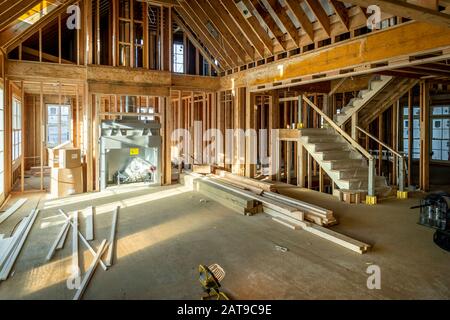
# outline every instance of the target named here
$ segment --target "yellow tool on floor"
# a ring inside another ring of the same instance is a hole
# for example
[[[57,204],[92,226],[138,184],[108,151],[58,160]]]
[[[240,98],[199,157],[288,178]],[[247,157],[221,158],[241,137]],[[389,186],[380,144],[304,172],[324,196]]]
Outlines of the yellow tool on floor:
[[[220,286],[221,288],[220,282],[225,278],[225,272],[223,268],[217,264],[214,264],[208,267],[204,265],[199,265],[199,274],[200,272],[199,280],[207,296],[202,297],[202,300],[208,300],[214,298],[217,300],[230,300],[226,294],[220,291]]]

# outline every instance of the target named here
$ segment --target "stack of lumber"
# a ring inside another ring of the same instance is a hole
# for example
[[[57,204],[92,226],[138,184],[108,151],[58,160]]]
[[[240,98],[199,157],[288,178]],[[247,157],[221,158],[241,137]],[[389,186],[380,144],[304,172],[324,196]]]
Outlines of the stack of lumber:
[[[265,192],[277,192],[277,190],[275,184],[266,181],[262,181],[255,179],[239,176],[223,170],[216,169],[215,174],[222,178],[224,178],[230,181],[234,181],[234,183],[239,183],[249,186],[247,187],[251,187],[263,190]]]
[[[304,213],[305,220],[309,221],[321,226],[331,226],[337,224],[337,221],[334,216],[332,211],[309,203],[271,192],[264,192],[263,196],[267,198],[276,200],[282,203],[288,204],[296,208]]]
[[[325,209],[302,201],[278,194],[271,190],[276,190],[276,186],[272,183],[239,176],[233,174],[222,170],[216,170],[216,175],[220,177],[220,181],[230,184],[238,188],[250,191],[257,195],[259,195],[276,204],[280,207],[289,207],[291,211],[302,213],[305,220],[315,223],[322,226],[328,226],[335,225],[337,222],[331,210]],[[272,209],[266,205],[264,210],[269,211]]]
[[[208,185],[208,189],[203,189],[205,193],[217,200],[217,196],[218,192],[213,190],[219,190],[223,197],[228,197],[223,194],[227,193],[234,199],[238,196],[245,199],[252,199],[262,204],[263,212],[272,216],[273,220],[292,229],[300,229],[308,232],[358,253],[362,254],[366,252],[370,249],[370,245],[364,243],[328,229],[315,222],[330,223],[328,224],[336,223],[331,211],[290,198],[269,192],[264,192],[260,195],[233,184],[219,177],[212,175],[205,177],[195,174],[191,174],[190,178],[184,180],[189,183],[189,179],[193,180],[192,184],[197,191],[196,186]],[[314,223],[306,221],[307,215]]]
[[[18,210],[27,200],[28,199],[19,199],[16,203],[6,210],[0,217],[0,224],[4,222],[6,220]]]
[[[3,281],[7,279],[14,265],[31,230],[39,212],[38,210],[33,210],[30,215],[26,217],[20,222],[13,235],[8,238],[0,237],[0,280]]]
[[[215,185],[208,180],[201,179],[197,179],[193,181],[194,190],[206,195],[207,196],[212,198],[216,201],[229,208],[241,214],[246,215],[253,215],[262,212],[262,206],[260,202],[254,199],[249,197],[226,189],[220,186]]]

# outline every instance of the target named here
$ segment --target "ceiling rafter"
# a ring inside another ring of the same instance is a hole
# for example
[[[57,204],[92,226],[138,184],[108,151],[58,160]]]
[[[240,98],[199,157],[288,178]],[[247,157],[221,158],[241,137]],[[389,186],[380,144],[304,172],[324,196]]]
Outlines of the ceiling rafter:
[[[285,0],[286,5],[286,9],[289,9],[297,19],[299,22],[302,28],[306,34],[310,39],[310,40],[314,42],[314,30],[313,25],[300,5],[300,2],[299,2],[295,0]]]
[[[417,21],[422,21],[443,26],[450,27],[450,14],[444,13],[430,8],[419,6],[419,5],[404,1],[392,0],[371,0],[370,4],[376,5],[380,7],[382,11],[395,15],[408,18],[413,19]],[[348,2],[358,6],[363,6],[367,5],[367,1],[363,0],[345,0]]]
[[[337,16],[341,22],[344,26],[347,31],[349,31],[349,19],[347,9],[343,3],[339,1],[335,0],[329,0],[329,1]]]
[[[247,36],[248,38],[253,44],[261,56],[264,57],[264,46],[268,49],[271,54],[273,54],[274,50],[272,41],[268,35],[262,27],[254,16],[252,16],[245,18],[238,8],[233,0],[220,0],[223,6],[227,8],[231,16],[236,22]],[[218,1],[216,0],[210,0],[213,1]]]
[[[287,49],[286,42],[284,38],[285,35],[276,23],[276,22],[269,12],[267,8],[262,5],[258,0],[243,0],[243,2],[247,8],[252,14],[256,11],[261,18],[262,18],[266,25],[273,34],[278,43],[279,43],[285,51]],[[259,22],[258,20],[258,24],[260,24]]]
[[[267,1],[277,15],[279,19],[283,25],[289,35],[294,42],[296,47],[297,47],[298,49],[300,40],[299,33],[293,22],[282,5],[280,4],[278,0],[267,0]]]
[[[223,57],[224,54],[216,49],[210,41],[208,37],[204,34],[202,30],[190,16],[182,6],[174,8],[176,11],[202,42],[208,49],[216,58],[219,62],[220,66],[224,67],[225,70],[231,68],[231,64]]]
[[[208,37],[209,40],[216,49],[218,51],[223,52],[223,58],[227,60],[230,66],[233,67],[239,64],[239,58],[234,52],[228,44],[220,35],[220,39],[215,38],[207,26],[209,20],[202,10],[195,1],[190,1],[182,0],[184,1],[179,1],[181,5],[186,11],[189,15],[197,24],[206,37]],[[214,28],[216,27],[212,25]]]
[[[220,33],[222,37],[227,43],[229,47],[235,52],[237,56],[244,64],[247,60],[247,55],[244,49],[240,45],[239,43],[229,31],[225,25],[220,17],[215,14],[214,10],[208,10],[208,6],[205,0],[189,0],[188,3],[192,3],[192,7],[196,9],[195,11],[201,15],[203,20],[213,25],[216,30]]]
[[[35,23],[30,25],[24,22],[18,23],[20,24],[12,25],[0,32],[0,48],[7,49],[7,53],[8,52],[15,48],[19,43],[24,41],[41,28],[47,26],[54,18],[65,10],[69,5],[73,4],[76,0],[68,0],[61,3],[49,13],[43,16]]]
[[[331,28],[330,24],[330,20],[327,14],[321,4],[316,0],[305,0],[304,2],[310,9],[317,19],[317,20],[324,30],[329,37]]]
[[[255,49],[252,45],[242,33],[238,26],[230,16],[218,0],[199,0],[199,1],[209,13],[213,20],[220,20],[223,25],[229,30],[237,43],[243,48],[252,61],[255,57]]]
[[[41,0],[24,0],[20,1],[14,0],[7,0],[0,3],[0,30],[2,30],[12,23],[41,2]]]
[[[239,64],[239,60],[237,55],[233,52],[229,45],[225,41],[219,42],[219,40],[214,37],[207,27],[208,18],[194,1],[186,2],[188,1],[179,1],[180,5],[184,8],[187,13],[197,24],[206,37],[210,40],[211,44],[215,47],[218,52],[223,52],[223,58],[228,62],[231,67],[233,67]]]
[[[213,59],[210,55],[197,40],[194,35],[179,17],[175,14],[174,13],[173,18],[176,23],[183,31],[186,35],[190,41],[200,52],[203,56],[208,62],[216,71],[218,73],[224,72],[222,68],[216,65],[215,61],[213,61]]]

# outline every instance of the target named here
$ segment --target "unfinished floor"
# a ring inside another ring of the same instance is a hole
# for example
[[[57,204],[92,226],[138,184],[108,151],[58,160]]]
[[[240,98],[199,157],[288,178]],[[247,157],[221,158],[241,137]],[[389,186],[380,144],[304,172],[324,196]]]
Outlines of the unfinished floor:
[[[295,231],[278,224],[265,214],[247,217],[238,214],[197,193],[192,192],[183,186],[156,188],[139,187],[115,189],[99,194],[87,194],[59,200],[46,200],[44,194],[29,194],[29,202],[0,226],[0,233],[9,234],[22,216],[36,206],[42,210],[15,266],[11,278],[0,284],[0,299],[71,299],[75,292],[68,290],[66,286],[71,258],[70,235],[63,251],[57,253],[52,262],[45,264],[45,257],[61,226],[63,219],[58,213],[58,208],[69,211],[93,205],[97,207],[94,248],[109,235],[113,208],[119,204],[122,208],[119,216],[116,264],[106,272],[98,268],[85,294],[83,299],[199,299],[202,294],[197,271],[197,265],[219,263],[227,272],[222,288],[234,299],[450,299],[450,254],[437,247],[432,241],[433,230],[417,225],[418,213],[408,208],[418,203],[419,193],[407,201],[388,200],[374,207],[363,205],[347,205],[326,194],[290,187],[280,188],[281,192],[332,209],[341,223],[332,229],[374,245],[374,251],[360,255],[303,231]],[[366,269],[371,264],[380,265],[382,274],[382,290],[368,290],[366,284],[367,278]],[[90,254],[86,251],[79,256],[86,269],[91,259]],[[286,253],[276,250],[276,245],[288,248]],[[85,226],[81,223],[82,233]],[[14,203],[14,197],[8,204]]]

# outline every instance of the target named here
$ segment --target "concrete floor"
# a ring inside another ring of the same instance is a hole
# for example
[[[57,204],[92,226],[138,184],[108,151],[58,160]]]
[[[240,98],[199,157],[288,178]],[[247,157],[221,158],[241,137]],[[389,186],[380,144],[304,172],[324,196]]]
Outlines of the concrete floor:
[[[235,299],[450,299],[450,253],[442,250],[432,242],[433,230],[417,225],[418,213],[408,208],[417,204],[419,195],[406,201],[388,200],[375,207],[360,205],[347,205],[328,195],[290,187],[282,187],[280,192],[332,209],[341,223],[332,229],[374,245],[373,251],[362,256],[303,231],[291,230],[273,221],[264,213],[249,218],[238,214],[180,185],[162,188],[125,187],[98,194],[77,196],[59,200],[48,200],[44,194],[28,194],[29,200],[23,208],[0,226],[0,233],[9,234],[20,218],[36,206],[42,210],[18,260],[12,277],[0,285],[0,299],[71,299],[75,293],[66,287],[71,259],[70,233],[64,249],[49,263],[45,263],[45,257],[60,228],[63,219],[58,215],[57,208],[71,211],[93,205],[97,207],[94,248],[109,235],[113,208],[119,204],[122,208],[119,215],[116,264],[106,272],[98,268],[85,294],[84,299],[199,299],[202,294],[197,271],[197,265],[219,263],[227,272],[222,284],[225,292]],[[381,267],[382,290],[368,290],[366,284],[367,278],[366,269],[372,263]],[[92,258],[85,250],[81,258],[85,272]],[[276,245],[288,248],[288,252],[284,253],[276,250]],[[82,218],[81,220],[81,232],[85,232]],[[13,198],[8,205],[15,203]]]

